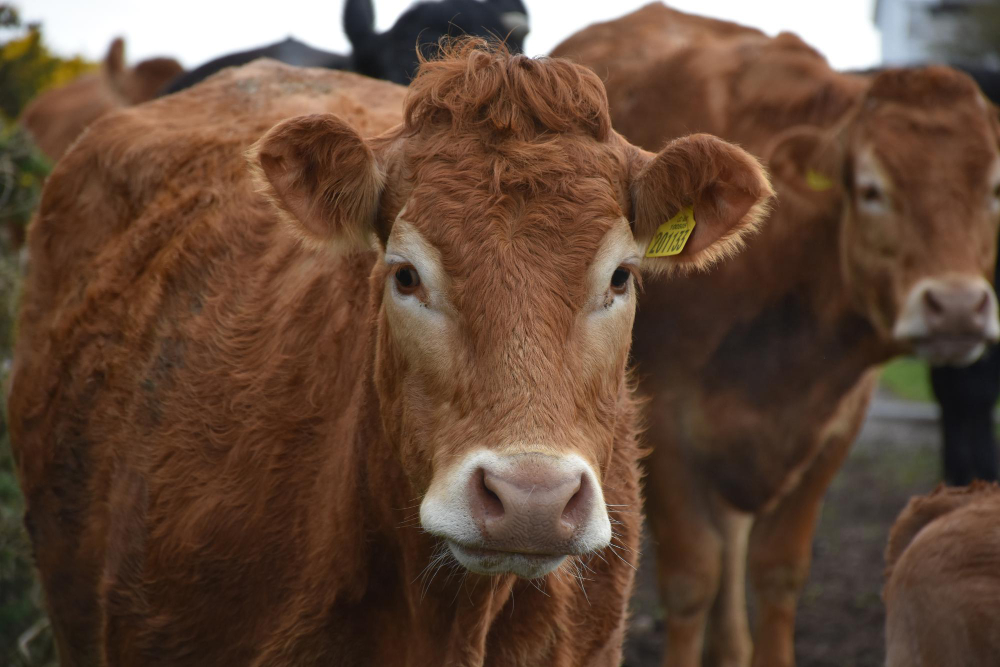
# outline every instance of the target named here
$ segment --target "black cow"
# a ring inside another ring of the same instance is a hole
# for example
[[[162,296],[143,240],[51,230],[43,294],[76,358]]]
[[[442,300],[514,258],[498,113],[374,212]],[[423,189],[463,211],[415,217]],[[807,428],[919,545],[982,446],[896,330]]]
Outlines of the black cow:
[[[161,91],[161,95],[169,94],[192,86],[223,68],[245,64],[262,57],[272,58],[290,65],[350,70],[369,76],[407,85],[417,69],[417,48],[426,55],[432,55],[440,37],[468,34],[505,41],[511,52],[521,52],[528,29],[527,12],[521,0],[447,0],[419,2],[402,14],[388,31],[380,33],[375,32],[374,9],[371,0],[346,0],[343,17],[344,28],[354,51],[348,56],[316,49],[292,38],[266,46],[220,57],[177,77]]]
[[[375,16],[371,0],[346,0],[344,16],[344,28],[354,50],[352,56],[354,69],[359,73],[407,85],[417,68],[417,46],[427,56],[431,56],[440,38],[465,33],[504,40],[511,52],[521,52],[528,31],[527,12],[521,0],[443,0],[436,2],[419,2],[400,16],[390,30],[380,34],[375,32]]]
[[[998,480],[998,455],[994,434],[993,411],[1000,395],[1000,351],[994,346],[977,363],[961,368],[935,367],[930,370],[932,390],[941,407],[944,440],[943,457],[944,477],[947,483],[962,487],[977,479],[993,481]],[[1000,71],[971,67],[957,66],[975,79],[986,96],[995,104],[1000,104]],[[995,276],[996,283],[1000,285],[1000,269]]]

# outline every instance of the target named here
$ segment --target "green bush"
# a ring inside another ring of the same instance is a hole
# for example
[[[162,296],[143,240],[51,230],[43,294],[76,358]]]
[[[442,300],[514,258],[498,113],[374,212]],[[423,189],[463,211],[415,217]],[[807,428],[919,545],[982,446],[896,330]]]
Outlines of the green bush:
[[[42,185],[51,168],[49,161],[37,150],[27,133],[14,125],[0,129],[0,221],[9,226],[15,226],[19,231],[15,235],[8,229],[7,245],[18,245],[23,237],[23,230],[27,225],[39,201]]]
[[[14,122],[28,101],[44,89],[64,83],[95,66],[80,58],[62,58],[52,54],[44,44],[40,25],[21,26],[17,10],[7,3],[0,3],[0,25],[11,37],[0,46],[0,127],[0,390],[0,397],[4,397],[8,384],[15,329],[14,324],[21,279],[18,251],[30,220],[39,201],[44,180],[51,166]],[[29,542],[22,523],[24,506],[16,475],[6,417],[6,400],[0,406],[0,666],[37,667],[55,664],[54,647],[43,608],[41,590],[34,570]]]
[[[24,507],[16,477],[5,413],[0,409],[0,665],[27,667],[48,664],[54,658],[51,637],[47,632],[35,633],[36,637],[28,644],[29,656],[24,656],[18,646],[18,641],[32,630],[44,629],[45,615],[40,605],[41,594],[33,566],[29,544],[22,522]],[[0,242],[0,387],[6,388],[9,374],[14,315],[20,280],[16,256],[8,244]]]

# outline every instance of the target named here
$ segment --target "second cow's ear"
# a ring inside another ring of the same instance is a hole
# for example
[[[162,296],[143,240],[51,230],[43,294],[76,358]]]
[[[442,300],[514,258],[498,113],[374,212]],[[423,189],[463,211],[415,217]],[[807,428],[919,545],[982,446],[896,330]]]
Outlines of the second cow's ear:
[[[755,158],[740,148],[710,135],[697,134],[672,141],[642,166],[632,183],[635,216],[633,230],[646,255],[643,265],[655,269],[698,269],[707,267],[740,249],[747,234],[753,232],[766,214],[768,202],[774,194],[764,169]],[[667,231],[675,226],[679,232]]]
[[[332,114],[317,114],[293,118],[279,123],[250,149],[248,157],[260,189],[305,239],[324,245],[352,249],[371,248],[377,211],[384,180],[371,149],[352,127]]]
[[[790,187],[791,191],[825,206],[829,197],[840,197],[842,189],[843,153],[841,142],[835,133],[809,126],[790,128],[776,137],[765,156],[774,180]]]

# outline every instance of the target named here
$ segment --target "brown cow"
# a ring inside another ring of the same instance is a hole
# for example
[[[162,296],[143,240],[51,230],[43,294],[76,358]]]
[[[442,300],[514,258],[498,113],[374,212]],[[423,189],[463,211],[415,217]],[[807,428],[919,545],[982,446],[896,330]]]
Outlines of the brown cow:
[[[21,115],[19,123],[27,130],[43,153],[53,161],[58,160],[89,125],[99,117],[113,110],[141,103],[153,99],[164,85],[184,71],[176,60],[169,58],[155,58],[142,61],[130,68],[125,65],[123,40],[119,38],[113,41],[103,61],[99,72],[82,75],[67,84],[43,93],[30,102]]]
[[[668,613],[668,665],[699,665],[704,645],[721,664],[780,667],[794,664],[793,635],[797,595],[808,574],[812,533],[824,492],[847,453],[862,420],[881,362],[908,350],[937,363],[967,363],[998,337],[996,298],[990,285],[1000,210],[1000,157],[995,116],[970,78],[945,67],[888,71],[872,79],[833,72],[820,55],[790,34],[768,39],[759,32],[650,5],[622,19],[584,30],[555,50],[606,75],[613,124],[626,138],[651,150],[688,131],[711,131],[769,159],[779,197],[765,230],[748,251],[709,275],[695,277],[678,290],[650,284],[635,329],[633,348],[644,391],[651,394],[646,512],[658,544],[661,594]],[[744,582],[747,565],[759,612],[754,649],[746,620]]]
[[[886,667],[995,667],[1000,657],[1000,486],[980,482],[964,488],[939,488],[929,495],[913,498],[898,518],[891,532],[886,555],[886,585],[883,595],[887,610],[886,632],[887,652]]]
[[[30,261],[8,410],[30,530],[64,664],[161,665],[619,665],[638,536],[637,408],[626,370],[640,256],[655,229],[684,206],[700,217],[682,253],[653,263],[664,269],[701,267],[736,249],[760,216],[771,189],[758,163],[743,151],[705,134],[677,140],[655,155],[636,149],[611,130],[603,88],[592,72],[570,63],[508,56],[473,40],[421,68],[401,107],[402,88],[355,75],[261,63],[225,72],[197,87],[99,121],[53,171],[29,237]],[[240,156],[254,140],[291,111],[336,111],[292,118],[270,129],[250,153],[264,197],[256,193]],[[367,139],[401,117],[404,124]]]

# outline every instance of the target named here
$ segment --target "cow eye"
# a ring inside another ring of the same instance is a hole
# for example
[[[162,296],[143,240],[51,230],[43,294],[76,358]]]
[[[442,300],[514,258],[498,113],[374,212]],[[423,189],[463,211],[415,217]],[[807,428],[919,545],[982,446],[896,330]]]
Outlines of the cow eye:
[[[627,288],[628,281],[631,276],[631,271],[624,267],[619,266],[613,273],[611,277],[611,290],[617,293],[624,293]]]
[[[1000,183],[997,183],[992,190],[990,199],[988,203],[990,211],[995,214],[995,213],[1000,212]]]
[[[867,203],[876,203],[882,200],[882,194],[880,190],[876,185],[869,184],[862,186],[860,193],[861,200]]]
[[[407,265],[397,268],[394,275],[397,288],[403,294],[413,294],[420,285],[420,278],[418,272],[413,266]]]

